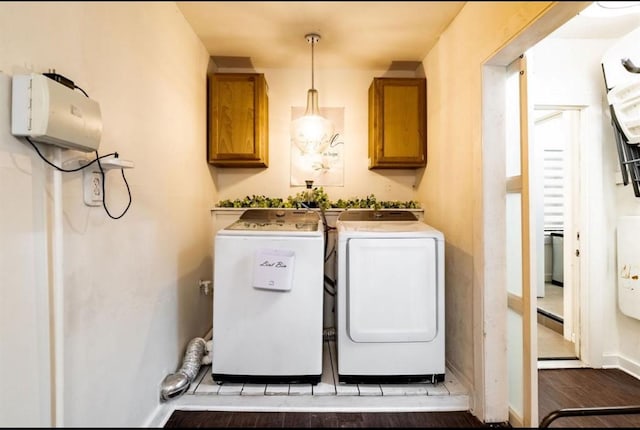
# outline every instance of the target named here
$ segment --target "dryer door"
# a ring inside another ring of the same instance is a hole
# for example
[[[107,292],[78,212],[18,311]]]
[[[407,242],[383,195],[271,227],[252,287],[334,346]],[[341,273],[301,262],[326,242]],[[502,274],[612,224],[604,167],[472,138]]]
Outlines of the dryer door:
[[[347,328],[349,335],[354,342],[427,342],[433,340],[437,333],[438,300],[437,275],[437,242],[436,238],[352,238],[347,243]]]

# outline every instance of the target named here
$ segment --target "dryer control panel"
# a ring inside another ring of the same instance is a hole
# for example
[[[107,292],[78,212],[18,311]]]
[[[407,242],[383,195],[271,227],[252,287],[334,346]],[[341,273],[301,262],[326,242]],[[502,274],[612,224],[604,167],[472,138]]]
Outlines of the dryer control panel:
[[[390,210],[347,210],[340,214],[338,219],[342,221],[417,221],[418,219],[416,215],[410,211]]]

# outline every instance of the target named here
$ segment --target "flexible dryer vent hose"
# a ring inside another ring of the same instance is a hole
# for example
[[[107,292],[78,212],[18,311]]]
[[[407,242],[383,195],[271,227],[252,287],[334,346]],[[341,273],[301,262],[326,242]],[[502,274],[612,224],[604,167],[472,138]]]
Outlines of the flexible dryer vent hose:
[[[166,376],[161,385],[161,396],[163,400],[168,400],[179,396],[186,392],[191,383],[198,374],[205,350],[206,341],[200,337],[196,337],[189,342],[184,358],[182,366],[176,373]]]

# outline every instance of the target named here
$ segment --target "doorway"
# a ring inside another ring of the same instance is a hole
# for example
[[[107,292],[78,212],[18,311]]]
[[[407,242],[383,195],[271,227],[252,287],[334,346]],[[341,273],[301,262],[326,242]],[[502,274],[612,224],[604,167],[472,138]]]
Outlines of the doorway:
[[[561,360],[579,360],[580,322],[579,300],[574,300],[580,293],[579,260],[573,251],[579,248],[579,243],[575,243],[579,237],[579,207],[578,203],[580,184],[575,178],[579,176],[580,166],[579,158],[581,106],[534,106],[533,114],[534,133],[532,170],[536,179],[532,183],[532,200],[535,216],[535,248],[538,255],[537,262],[536,304],[538,352],[538,361]],[[543,363],[542,367],[549,368],[554,363]]]
[[[584,26],[585,17],[575,16],[569,20],[563,17],[563,22],[574,21],[592,37],[581,37],[567,27],[566,32],[570,37],[561,38],[559,33],[555,33],[552,49],[554,55],[549,57],[543,67],[545,74],[537,77],[543,86],[531,92],[533,105],[543,104],[552,105],[570,104],[580,108],[581,123],[580,132],[582,167],[573,177],[582,185],[578,192],[582,212],[579,231],[581,236],[569,239],[580,241],[579,246],[571,250],[580,252],[579,278],[581,292],[573,298],[580,301],[579,337],[579,356],[583,365],[596,368],[619,363],[602,353],[610,340],[611,328],[619,327],[614,320],[603,321],[603,311],[611,309],[611,302],[615,293],[610,287],[611,250],[610,237],[614,227],[610,220],[615,211],[615,178],[609,169],[613,170],[616,159],[613,154],[615,150],[610,123],[604,110],[601,60],[603,55],[615,41],[612,37],[592,38],[600,27],[594,25]],[[506,114],[504,101],[494,96],[494,86],[491,90],[483,100],[483,152],[483,169],[492,172],[498,171],[503,160],[494,157],[504,156],[504,151],[493,151],[489,143],[502,142],[489,128],[496,125],[500,116]],[[549,37],[536,43],[523,35],[523,43],[512,42],[485,63],[483,85],[500,85],[500,72],[521,52],[527,52],[535,45],[533,71],[537,73],[539,61],[537,50],[540,44],[550,42]],[[487,201],[492,205],[504,205],[504,197],[487,193]],[[552,35],[542,23],[537,28],[541,34]],[[535,37],[536,33],[532,30],[525,32],[528,37]],[[553,367],[577,367],[573,362],[566,366],[557,365]],[[487,188],[500,185],[487,181]],[[530,346],[537,351],[537,341]],[[617,31],[623,31],[623,26],[617,25]],[[565,233],[563,246],[569,237]],[[537,415],[537,404],[532,407]],[[564,272],[564,284],[568,280]],[[533,133],[533,117],[531,124]]]

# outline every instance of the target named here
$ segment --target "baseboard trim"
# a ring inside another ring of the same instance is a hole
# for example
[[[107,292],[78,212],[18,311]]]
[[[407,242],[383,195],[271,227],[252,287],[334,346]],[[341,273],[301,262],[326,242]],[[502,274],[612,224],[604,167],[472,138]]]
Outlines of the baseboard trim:
[[[629,359],[629,358],[619,354],[603,354],[603,368],[617,368],[629,374],[637,379],[640,379],[640,363],[637,361]]]
[[[576,359],[565,359],[567,360],[560,359],[556,359],[542,360],[538,359],[537,366],[538,370],[560,369],[583,368],[589,367],[580,360]]]
[[[157,407],[149,418],[142,427],[147,428],[163,428],[171,416],[175,409],[175,405],[166,404],[162,404]]]
[[[537,308],[537,313],[555,321],[559,323],[563,323],[563,318],[550,312],[540,308]]]

